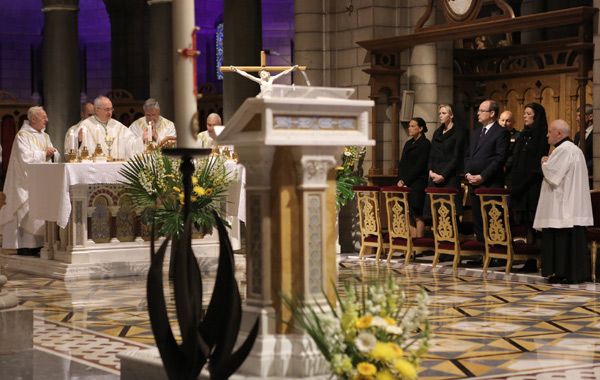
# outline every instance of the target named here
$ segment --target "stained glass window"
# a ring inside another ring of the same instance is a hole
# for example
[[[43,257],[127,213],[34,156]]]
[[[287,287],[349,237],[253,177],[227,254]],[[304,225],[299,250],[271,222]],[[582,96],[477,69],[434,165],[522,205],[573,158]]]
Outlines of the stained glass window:
[[[223,38],[224,24],[220,22],[217,27],[216,36],[216,65],[217,79],[222,81],[223,77],[223,73],[219,69],[223,63]]]

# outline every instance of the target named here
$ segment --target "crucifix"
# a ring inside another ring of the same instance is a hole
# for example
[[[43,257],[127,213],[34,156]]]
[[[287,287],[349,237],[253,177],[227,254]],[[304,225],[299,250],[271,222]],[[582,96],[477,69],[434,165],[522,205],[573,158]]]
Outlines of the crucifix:
[[[271,95],[273,82],[280,77],[287,74],[292,71],[297,70],[302,71],[306,71],[306,66],[300,66],[296,65],[292,66],[266,66],[266,54],[264,50],[261,50],[260,55],[260,66],[221,66],[220,71],[224,73],[227,72],[235,72],[259,84],[261,91],[258,97],[267,97]],[[250,72],[258,72],[259,76],[257,77],[247,73]],[[271,76],[270,72],[280,72],[277,75]]]

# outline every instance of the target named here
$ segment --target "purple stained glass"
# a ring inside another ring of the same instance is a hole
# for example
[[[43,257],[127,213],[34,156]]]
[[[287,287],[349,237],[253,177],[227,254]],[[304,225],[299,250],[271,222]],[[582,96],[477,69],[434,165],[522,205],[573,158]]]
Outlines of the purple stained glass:
[[[223,73],[219,69],[223,63],[223,38],[224,24],[220,22],[217,27],[216,34],[216,71],[218,80],[223,80]]]

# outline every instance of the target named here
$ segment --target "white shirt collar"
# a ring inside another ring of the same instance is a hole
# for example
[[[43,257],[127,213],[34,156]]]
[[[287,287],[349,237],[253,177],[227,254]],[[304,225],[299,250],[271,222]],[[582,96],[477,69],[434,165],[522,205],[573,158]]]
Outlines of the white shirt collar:
[[[593,125],[589,125],[591,126],[587,126],[585,133],[585,138],[587,139],[590,134],[593,130]]]

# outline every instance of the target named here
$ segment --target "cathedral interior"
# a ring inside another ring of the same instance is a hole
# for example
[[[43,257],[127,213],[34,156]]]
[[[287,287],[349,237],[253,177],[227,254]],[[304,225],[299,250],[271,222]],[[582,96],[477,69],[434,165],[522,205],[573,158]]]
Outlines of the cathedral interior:
[[[198,131],[206,130],[206,117],[213,112],[222,115],[225,126],[245,99],[257,95],[258,87],[243,78],[219,71],[219,66],[259,64],[261,50],[266,53],[266,64],[276,66],[307,65],[306,78],[295,72],[276,83],[314,86],[354,88],[353,99],[371,99],[374,103],[368,123],[374,146],[368,147],[362,171],[371,185],[395,184],[402,147],[408,138],[408,121],[415,116],[423,117],[429,128],[428,138],[439,125],[438,105],[454,104],[456,119],[471,131],[477,126],[477,108],[484,99],[493,99],[515,115],[515,129],[522,130],[524,105],[535,101],[545,107],[548,121],[560,118],[571,124],[571,137],[585,128],[576,115],[581,106],[590,103],[600,120],[600,100],[593,76],[600,74],[599,0],[495,0],[455,1],[477,10],[476,14],[452,19],[440,0],[194,0],[196,35],[195,77]],[[401,254],[380,262],[372,255],[359,259],[360,242],[355,205],[339,212],[339,243],[342,250],[336,255],[338,289],[347,279],[366,284],[389,274],[409,296],[423,289],[429,294],[433,340],[419,367],[419,379],[600,379],[600,288],[595,281],[581,284],[550,284],[538,273],[523,273],[520,266],[506,274],[503,264],[490,266],[488,272],[462,263],[456,272],[448,260],[432,266],[433,252],[421,253],[409,264]],[[149,96],[160,100],[162,115],[171,120],[175,115],[171,29],[177,20],[171,20],[170,3],[181,0],[0,0],[0,144],[2,148],[2,172],[6,172],[14,139],[31,106],[43,105],[49,117],[47,132],[59,147],[68,128],[79,121],[80,104],[105,94],[113,101],[113,117],[127,126],[145,113],[141,107]],[[11,266],[10,254],[0,254],[0,273],[9,279],[0,291],[17,295],[19,307],[33,310],[33,348],[16,352],[0,352],[0,379],[120,379],[122,353],[155,347],[146,300],[146,275],[63,279],[51,275],[51,270],[25,271],[24,266],[39,267],[44,258],[21,258],[22,266]],[[600,187],[600,135],[592,150],[596,169],[589,173],[591,188]],[[211,294],[215,279],[214,263],[203,267],[205,295]],[[243,297],[247,283],[243,268],[236,268]],[[173,288],[166,289],[167,309],[174,311]],[[249,250],[242,238],[241,248],[234,253],[242,261]],[[6,331],[0,324],[0,341]]]

